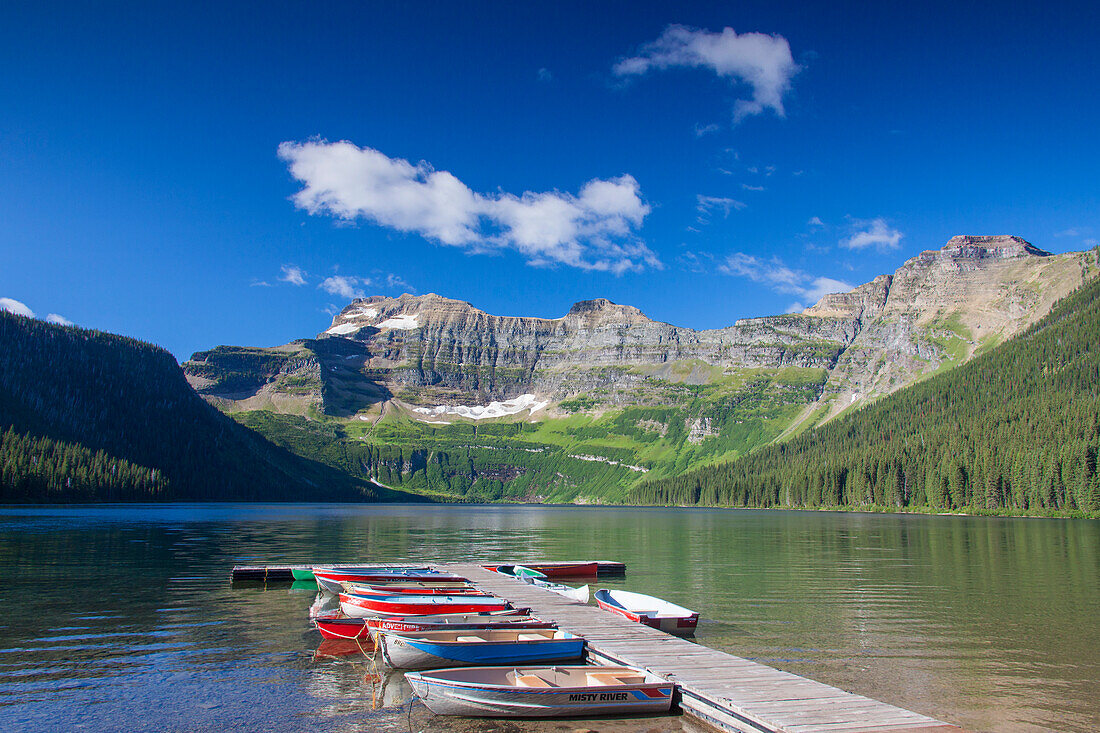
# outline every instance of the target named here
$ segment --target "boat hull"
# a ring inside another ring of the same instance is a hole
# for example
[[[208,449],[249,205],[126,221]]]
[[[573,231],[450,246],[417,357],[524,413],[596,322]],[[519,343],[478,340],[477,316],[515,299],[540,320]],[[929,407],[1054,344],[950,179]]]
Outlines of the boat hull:
[[[508,617],[510,616],[488,617],[479,621],[475,615],[470,621],[449,621],[443,622],[419,621],[414,617],[404,617],[369,619],[365,620],[372,631],[389,631],[401,633],[412,633],[434,631],[459,630],[555,629],[557,624],[526,616]]]
[[[541,563],[535,562],[533,563],[521,563],[523,567],[539,572],[547,577],[554,578],[592,577],[598,576],[599,562],[555,562]],[[486,570],[496,571],[503,567],[515,567],[502,565],[483,565]]]
[[[440,642],[426,640],[385,631],[377,633],[376,642],[386,663],[396,669],[433,669],[442,667],[520,664],[573,661],[582,659],[584,650],[584,639],[577,637],[531,641],[488,642],[482,643]]]
[[[473,717],[553,717],[619,715],[668,712],[671,707],[674,684],[650,676],[643,682],[605,687],[572,687],[528,688],[460,682],[433,677],[433,673],[410,672],[405,675],[417,695],[434,714]]]
[[[489,611],[502,611],[509,608],[509,604],[506,600],[483,596],[419,596],[415,595],[399,596],[366,596],[341,593],[339,597],[341,610],[350,617],[428,615],[434,615],[444,613],[475,613]]]
[[[407,633],[454,630],[459,631],[530,629],[556,629],[556,624],[525,616],[515,616],[481,617],[471,614],[471,621],[451,621],[443,622],[417,621],[415,617],[375,618],[346,618],[316,619],[316,625],[318,630],[325,639],[368,639],[376,631],[380,630]]]
[[[688,609],[667,602],[657,598],[640,594],[618,592],[617,596],[612,592],[602,589],[594,595],[596,603],[601,609],[615,613],[637,623],[640,623],[676,636],[691,636],[695,633],[699,619],[699,614]],[[643,610],[636,604],[631,608],[623,604],[621,598],[627,598],[637,602],[643,599],[640,604],[658,607],[664,606],[667,610],[662,612]]]
[[[528,577],[524,577],[523,580],[528,583],[586,605],[589,601],[590,593],[589,585],[585,585],[577,588],[550,582],[538,578]]]
[[[351,583],[345,582],[343,586],[343,591],[351,594],[384,595],[410,594],[425,595],[470,595],[485,596],[492,595],[469,585],[445,585],[435,586],[428,584],[369,584]]]
[[[356,583],[393,582],[397,581],[416,582],[464,582],[467,580],[459,576],[425,571],[395,572],[382,572],[378,571],[370,572],[352,571],[341,569],[326,569],[314,568],[313,573],[319,588],[333,594],[341,593],[343,584],[349,582]]]

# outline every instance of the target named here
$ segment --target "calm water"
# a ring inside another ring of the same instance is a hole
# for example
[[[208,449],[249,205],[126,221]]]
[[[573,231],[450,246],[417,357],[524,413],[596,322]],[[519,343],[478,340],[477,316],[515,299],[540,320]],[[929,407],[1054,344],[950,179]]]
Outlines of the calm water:
[[[411,692],[399,677],[376,677],[362,656],[329,656],[305,618],[313,593],[282,586],[231,586],[228,572],[233,564],[365,560],[375,561],[521,558],[622,560],[628,565],[628,577],[600,583],[655,594],[702,612],[698,642],[981,731],[1100,730],[1100,522],[745,511],[594,508],[277,505],[188,505],[0,509],[0,730],[186,730],[450,730],[452,725],[407,702]],[[679,722],[637,721],[636,730],[679,730]]]

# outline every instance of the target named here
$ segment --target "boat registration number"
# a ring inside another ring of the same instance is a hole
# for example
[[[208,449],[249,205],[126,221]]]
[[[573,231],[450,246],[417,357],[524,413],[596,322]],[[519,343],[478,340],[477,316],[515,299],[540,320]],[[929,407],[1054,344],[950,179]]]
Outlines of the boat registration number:
[[[629,694],[625,692],[602,692],[600,693],[573,693],[569,695],[569,702],[615,701],[626,700],[629,698]]]

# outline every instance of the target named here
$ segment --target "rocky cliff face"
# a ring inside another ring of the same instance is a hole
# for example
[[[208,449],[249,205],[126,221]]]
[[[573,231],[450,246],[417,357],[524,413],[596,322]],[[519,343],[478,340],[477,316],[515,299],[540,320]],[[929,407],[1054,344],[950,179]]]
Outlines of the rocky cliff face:
[[[261,375],[244,367],[227,351],[201,352],[183,366],[199,390],[243,408],[258,407],[304,411],[307,403],[328,413],[348,416],[364,412],[395,397],[394,406],[480,405],[532,393],[554,406],[583,394],[588,408],[662,404],[669,383],[705,383],[737,378],[753,370],[818,369],[827,375],[816,396],[833,415],[858,401],[893,391],[932,371],[967,359],[982,347],[1011,336],[1047,312],[1053,302],[1080,284],[1085,275],[1084,254],[1050,255],[1019,238],[962,236],[951,239],[943,248],[918,254],[891,275],[883,275],[847,293],[828,295],[804,313],[740,320],[727,328],[697,331],[651,320],[635,308],[600,299],[578,302],[560,319],[494,316],[463,302],[435,295],[365,298],[349,304],[318,337],[264,352],[276,362],[249,354],[266,371]]]

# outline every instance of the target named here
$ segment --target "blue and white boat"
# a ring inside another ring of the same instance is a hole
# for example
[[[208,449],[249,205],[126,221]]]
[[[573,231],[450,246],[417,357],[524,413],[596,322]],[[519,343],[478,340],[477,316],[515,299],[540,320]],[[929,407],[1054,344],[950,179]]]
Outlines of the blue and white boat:
[[[584,639],[571,633],[554,629],[513,629],[505,630],[440,631],[411,634],[380,630],[376,634],[376,643],[387,665],[400,669],[428,669],[472,665],[520,664],[580,660],[584,652]]]

